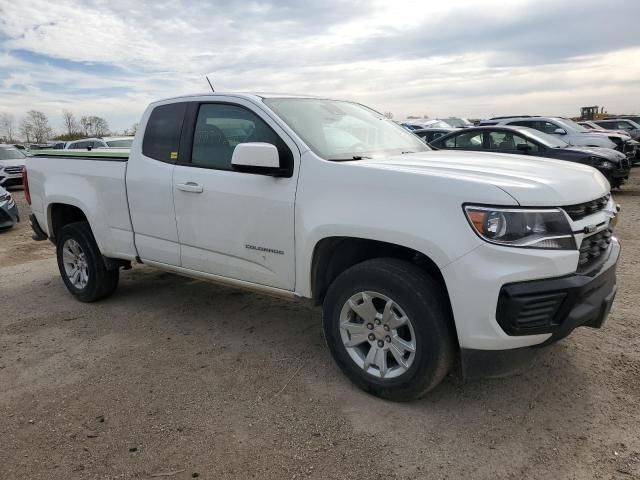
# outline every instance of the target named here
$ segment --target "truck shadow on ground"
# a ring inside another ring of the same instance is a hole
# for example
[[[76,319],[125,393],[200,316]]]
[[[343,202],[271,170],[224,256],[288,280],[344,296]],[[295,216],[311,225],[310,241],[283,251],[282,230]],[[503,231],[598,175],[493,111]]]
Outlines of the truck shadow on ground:
[[[118,293],[107,302],[115,304],[130,299],[155,310],[164,324],[163,330],[178,333],[211,336],[211,340],[228,344],[235,351],[247,351],[264,357],[265,369],[274,362],[281,370],[285,361],[283,382],[301,365],[300,377],[305,383],[296,382],[292,389],[302,388],[330,399],[338,398],[341,405],[348,411],[353,407],[355,417],[362,416],[361,404],[371,404],[374,408],[371,412],[380,424],[380,412],[404,411],[451,419],[451,415],[483,418],[487,421],[496,416],[527,422],[540,415],[546,418],[549,409],[562,412],[568,428],[581,428],[570,421],[587,418],[593,406],[586,370],[575,361],[575,340],[568,339],[544,349],[520,372],[505,378],[465,381],[458,365],[438,387],[421,400],[403,404],[388,402],[368,395],[352,385],[332,362],[322,335],[320,309],[265,296],[215,285],[149,269],[135,269],[126,273]],[[276,392],[282,385],[278,383],[272,387]],[[361,418],[366,424],[371,419]]]

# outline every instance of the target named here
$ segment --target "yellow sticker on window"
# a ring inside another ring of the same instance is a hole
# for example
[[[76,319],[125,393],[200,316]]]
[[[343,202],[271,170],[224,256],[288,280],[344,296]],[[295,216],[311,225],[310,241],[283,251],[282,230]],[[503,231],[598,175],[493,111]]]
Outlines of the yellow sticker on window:
[[[176,160],[178,157],[178,152],[170,152],[170,159],[172,160]]]

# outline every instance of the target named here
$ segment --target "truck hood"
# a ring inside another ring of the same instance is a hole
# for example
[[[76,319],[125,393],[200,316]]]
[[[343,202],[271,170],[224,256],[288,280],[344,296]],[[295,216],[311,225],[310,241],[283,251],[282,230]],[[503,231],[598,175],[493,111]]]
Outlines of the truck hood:
[[[522,206],[559,206],[577,204],[597,199],[607,194],[610,189],[609,183],[603,175],[594,168],[566,161],[527,156],[486,152],[427,151],[376,159],[360,160],[353,163],[366,168],[385,169],[452,180],[470,181],[495,186],[506,192]],[[475,201],[470,197],[469,202]]]

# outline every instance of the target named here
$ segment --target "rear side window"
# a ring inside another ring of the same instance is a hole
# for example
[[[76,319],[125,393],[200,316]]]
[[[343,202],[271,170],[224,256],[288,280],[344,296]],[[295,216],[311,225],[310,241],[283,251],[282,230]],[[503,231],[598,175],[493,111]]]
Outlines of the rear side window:
[[[177,161],[182,128],[186,107],[186,103],[174,103],[155,107],[152,111],[146,126],[143,141],[142,151],[143,155],[158,160],[166,162]]]
[[[483,132],[465,132],[450,138],[446,139],[445,146],[448,148],[457,148],[470,150],[478,150],[483,148]]]
[[[508,131],[491,131],[489,134],[489,149],[503,151],[517,151],[519,145],[529,145],[530,151],[537,152],[539,149],[537,145],[527,140],[521,136]]]

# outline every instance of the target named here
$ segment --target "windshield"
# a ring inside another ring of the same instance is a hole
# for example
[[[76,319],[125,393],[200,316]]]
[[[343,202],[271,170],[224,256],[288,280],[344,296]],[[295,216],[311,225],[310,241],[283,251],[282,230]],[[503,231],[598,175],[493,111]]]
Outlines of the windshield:
[[[314,153],[327,160],[356,160],[362,158],[382,157],[395,154],[430,150],[422,140],[394,122],[375,112],[361,105],[343,101],[302,98],[268,98],[263,101],[295,131]]]
[[[0,160],[9,160],[22,159],[26,158],[25,154],[24,154],[19,150],[14,147],[0,147]]]
[[[564,128],[570,130],[582,133],[588,133],[589,130],[582,126],[571,120],[566,119],[562,118],[555,118],[554,120]]]
[[[132,144],[133,139],[123,139],[121,140],[114,140],[108,141],[106,142],[109,147],[124,148],[130,148]]]
[[[565,148],[569,146],[568,144],[558,137],[553,135],[550,135],[535,129],[523,127],[523,128],[518,129],[526,134],[532,139],[537,141],[545,146],[549,148]]]

